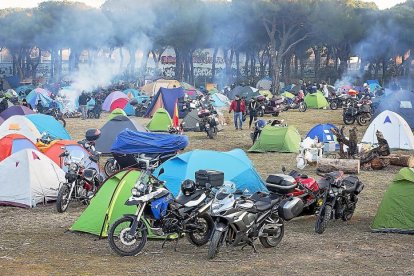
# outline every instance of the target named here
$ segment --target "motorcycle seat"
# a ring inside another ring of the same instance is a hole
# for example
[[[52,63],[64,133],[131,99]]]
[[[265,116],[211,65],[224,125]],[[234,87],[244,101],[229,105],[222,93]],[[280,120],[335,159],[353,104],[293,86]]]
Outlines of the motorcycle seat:
[[[319,189],[324,190],[322,189],[326,189],[329,185],[330,181],[326,179],[322,179],[318,181],[317,181]]]
[[[267,194],[260,192],[258,192],[249,197],[251,198],[250,199],[254,201],[256,203],[254,205],[257,211],[264,211],[269,209],[275,205],[276,204],[280,202],[280,197],[274,194]]]
[[[194,200],[201,196],[204,192],[203,190],[196,190],[194,193],[188,196],[184,195],[185,194],[180,194],[174,201],[180,204],[180,205],[184,205],[190,201]]]
[[[358,185],[358,182],[350,183],[352,182],[348,182],[345,184],[349,184],[344,186],[346,187],[344,191],[347,193],[351,193],[355,192]]]
[[[273,204],[269,201],[259,201],[255,202],[254,206],[255,206],[257,211],[265,211],[271,208],[274,204]]]

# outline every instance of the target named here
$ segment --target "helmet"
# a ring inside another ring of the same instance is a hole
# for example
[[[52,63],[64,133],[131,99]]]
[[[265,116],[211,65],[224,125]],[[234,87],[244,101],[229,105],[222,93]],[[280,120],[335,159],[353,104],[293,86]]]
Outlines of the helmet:
[[[190,195],[194,193],[196,189],[196,185],[194,181],[187,179],[188,180],[184,180],[181,185],[181,190],[182,194],[186,195],[186,196]]]
[[[257,121],[256,124],[257,128],[261,129],[265,127],[264,126],[268,123],[264,120],[261,119]]]

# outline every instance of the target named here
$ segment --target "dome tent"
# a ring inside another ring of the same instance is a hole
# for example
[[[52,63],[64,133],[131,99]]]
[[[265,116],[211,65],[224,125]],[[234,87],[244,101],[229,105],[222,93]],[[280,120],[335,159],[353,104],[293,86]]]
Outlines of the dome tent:
[[[12,116],[17,115],[23,115],[36,114],[31,109],[24,106],[12,106],[0,113],[0,117],[1,117],[5,120],[6,120]]]
[[[25,116],[19,115],[15,115],[4,121],[0,126],[0,138],[10,134],[18,134],[22,135],[26,137],[34,143],[36,143],[37,139],[42,137],[41,136],[41,135],[34,123]]]
[[[311,129],[306,136],[312,139],[316,137],[318,137],[319,142],[325,143],[326,142],[336,142],[336,138],[332,132],[331,129],[337,129],[338,131],[338,128],[332,124],[318,124]]]
[[[301,138],[298,131],[295,127],[291,126],[285,127],[267,125],[263,128],[259,137],[256,141],[254,145],[249,149],[249,152],[290,152],[295,153],[299,152]]]
[[[308,108],[317,109],[319,109],[327,107],[329,105],[326,99],[323,94],[319,91],[315,93],[309,93],[305,96],[304,100],[307,105]]]
[[[126,112],[122,109],[121,108],[117,108],[113,110],[108,117],[108,120],[110,120],[116,117],[117,116],[127,116]]]
[[[26,149],[30,149],[37,150],[37,149],[34,143],[24,136],[19,134],[10,134],[0,139],[0,161],[4,160],[5,159],[11,155],[19,151]]]
[[[167,132],[169,128],[172,124],[172,121],[170,116],[168,112],[163,108],[159,108],[155,113],[150,121],[147,126],[148,130],[153,131]]]
[[[105,99],[102,105],[102,109],[107,112],[111,111],[111,106],[113,102],[119,99],[126,99],[128,102],[128,98],[129,99],[127,95],[120,91],[115,91],[111,93],[110,93]]]
[[[44,132],[56,139],[63,139],[70,140],[71,138],[68,132],[67,131],[60,122],[59,122],[53,117],[48,115],[40,114],[33,114],[25,116],[36,126],[36,127],[40,133],[44,133]]]

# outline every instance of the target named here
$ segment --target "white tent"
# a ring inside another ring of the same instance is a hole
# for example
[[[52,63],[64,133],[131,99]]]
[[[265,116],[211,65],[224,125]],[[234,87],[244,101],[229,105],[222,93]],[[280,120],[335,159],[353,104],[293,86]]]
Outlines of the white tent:
[[[5,205],[9,205],[23,207],[33,207],[37,204],[52,200],[56,200],[60,183],[65,182],[65,174],[62,169],[57,166],[53,161],[43,154],[36,150],[27,149],[18,152],[8,157],[0,163],[0,204]]]
[[[0,125],[0,138],[10,134],[20,134],[26,137],[33,142],[36,143],[38,138],[41,138],[41,134],[33,123],[23,115],[15,115],[9,118]]]
[[[398,114],[388,110],[386,110],[379,114],[371,123],[363,136],[362,143],[374,144],[378,143],[376,136],[376,131],[378,130],[382,132],[389,145],[393,149],[397,149],[414,150],[414,137],[412,132],[407,122]]]

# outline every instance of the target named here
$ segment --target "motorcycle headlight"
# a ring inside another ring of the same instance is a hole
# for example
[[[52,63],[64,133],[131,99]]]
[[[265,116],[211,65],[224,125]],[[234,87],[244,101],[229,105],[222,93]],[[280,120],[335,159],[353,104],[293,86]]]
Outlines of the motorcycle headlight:
[[[78,165],[76,163],[72,162],[71,164],[70,162],[69,168],[70,170],[77,171],[78,169]]]
[[[138,188],[135,187],[131,189],[131,194],[134,196],[139,196],[140,194],[140,193],[138,189]]]
[[[135,187],[139,193],[145,193],[146,185],[143,183],[141,182]]]

